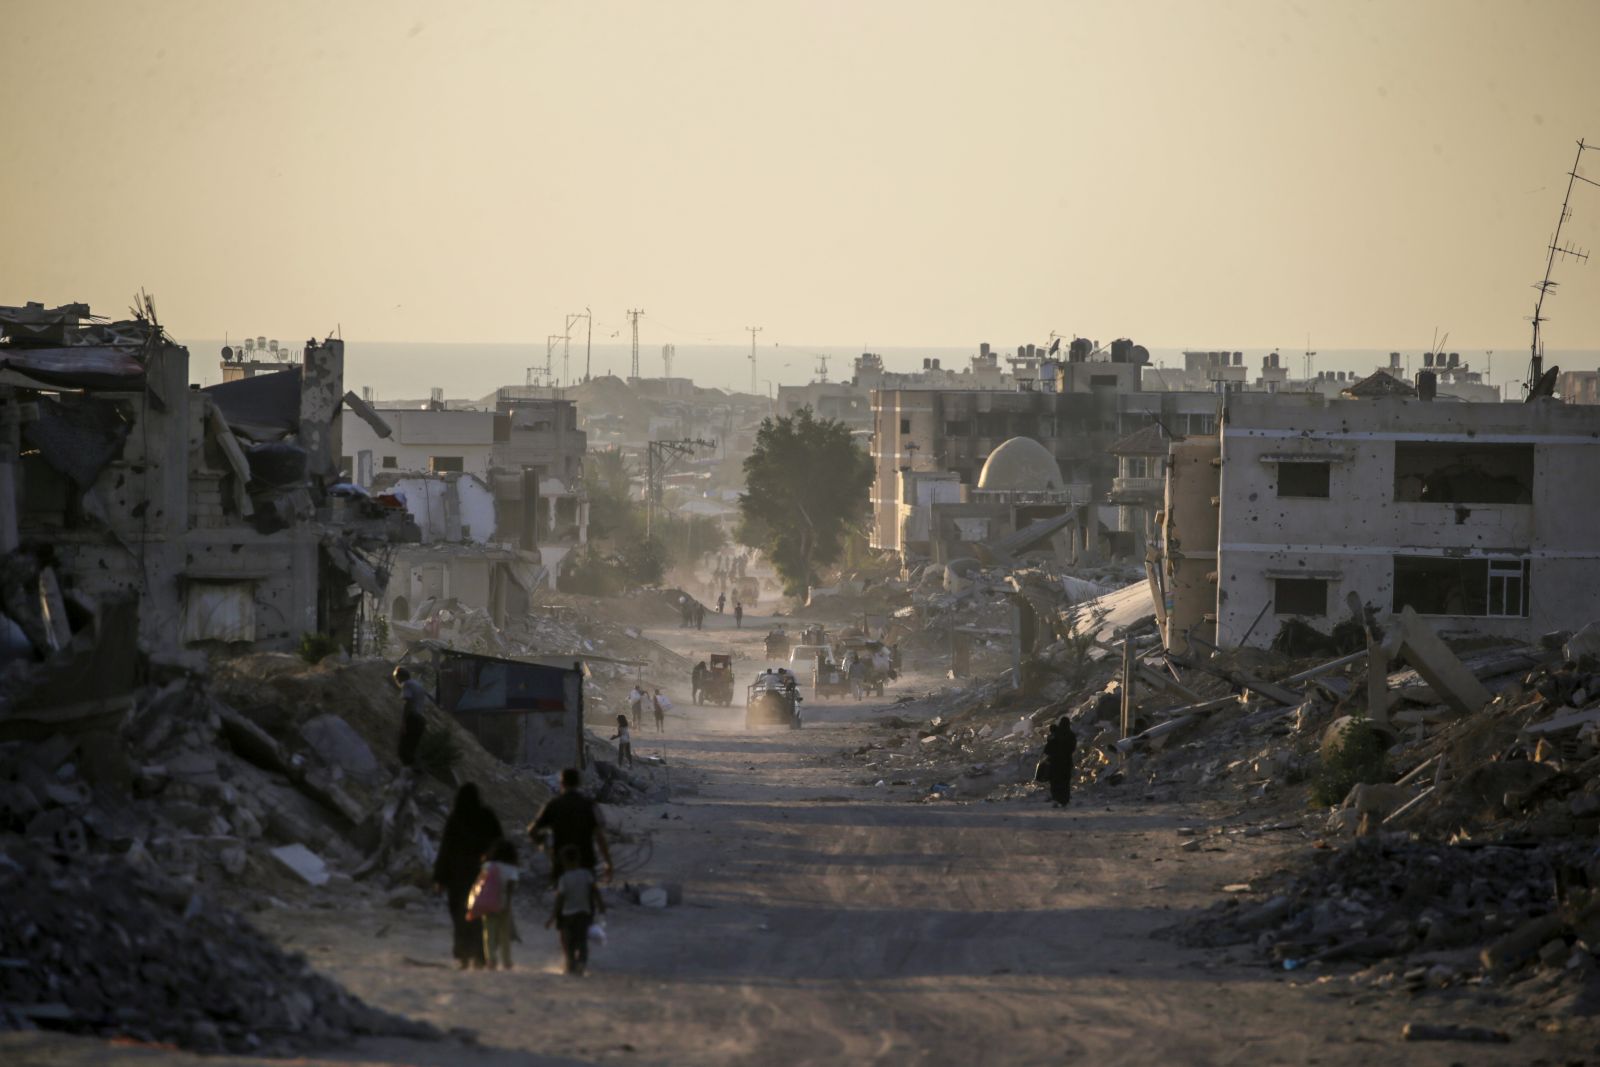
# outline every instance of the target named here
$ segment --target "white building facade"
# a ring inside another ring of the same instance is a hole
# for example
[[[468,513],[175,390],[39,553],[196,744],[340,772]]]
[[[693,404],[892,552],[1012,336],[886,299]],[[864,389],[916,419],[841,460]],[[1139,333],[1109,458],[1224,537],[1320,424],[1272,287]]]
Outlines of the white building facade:
[[[1409,606],[1443,633],[1466,631],[1530,641],[1551,630],[1577,628],[1596,616],[1600,568],[1600,504],[1586,491],[1600,466],[1600,410],[1550,401],[1520,405],[1385,398],[1363,400],[1241,393],[1228,396],[1224,419],[1211,450],[1191,438],[1197,462],[1172,462],[1165,524],[1169,613],[1177,626],[1212,629],[1218,646],[1269,645],[1283,622],[1296,617],[1325,632],[1348,615],[1351,594],[1383,617]],[[1191,572],[1186,580],[1170,581],[1188,560]],[[1203,528],[1214,511],[1215,531]]]

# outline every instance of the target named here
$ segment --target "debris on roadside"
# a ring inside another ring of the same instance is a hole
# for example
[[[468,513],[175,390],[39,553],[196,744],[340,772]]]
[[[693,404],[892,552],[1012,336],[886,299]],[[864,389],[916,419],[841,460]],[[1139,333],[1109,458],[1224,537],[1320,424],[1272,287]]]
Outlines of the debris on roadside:
[[[314,972],[304,958],[284,952],[206,890],[172,881],[119,857],[52,854],[12,837],[0,849],[0,941],[7,953],[0,975],[0,1029],[43,1028],[174,1045],[197,1052],[280,1056],[344,1043],[358,1036],[383,1035],[430,1039],[442,1036],[433,1027],[369,1007],[334,982]]]

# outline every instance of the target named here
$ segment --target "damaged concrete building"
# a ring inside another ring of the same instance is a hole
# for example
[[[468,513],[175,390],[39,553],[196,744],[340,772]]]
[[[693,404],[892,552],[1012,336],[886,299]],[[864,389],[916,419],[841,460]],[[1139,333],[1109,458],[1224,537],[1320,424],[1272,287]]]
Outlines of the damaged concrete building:
[[[582,483],[582,464],[587,442],[574,401],[509,388],[498,391],[492,411],[447,404],[440,389],[422,406],[373,405],[375,413],[394,430],[386,436],[356,409],[345,414],[345,465],[361,488],[405,506],[419,526],[426,549],[405,549],[393,573],[406,579],[383,595],[385,612],[406,623],[421,603],[456,598],[468,607],[485,610],[502,626],[506,615],[526,611],[527,597],[540,583],[553,588],[561,559],[587,542],[588,506]]]
[[[1582,492],[1600,461],[1600,409],[1545,399],[1527,404],[1441,402],[1401,395],[1335,398],[1240,393],[1228,396],[1218,434],[1173,441],[1169,452],[1160,572],[1168,647],[1184,649],[1191,633],[1224,647],[1269,645],[1284,623],[1294,618],[1326,633],[1348,614],[1351,598],[1384,616],[1409,607],[1441,633],[1470,632],[1524,641],[1590,620],[1600,576],[1600,529]]]
[[[962,519],[989,518],[987,538],[1018,532],[998,511],[981,516],[970,508],[988,496],[990,504],[999,504],[981,483],[985,463],[1005,444],[1017,439],[1037,446],[1053,460],[1053,477],[1030,481],[1025,491],[1049,493],[1053,510],[1075,509],[1072,558],[1137,553],[1139,530],[1122,525],[1143,520],[1134,510],[1107,503],[1118,475],[1118,460],[1109,449],[1117,439],[1154,424],[1179,433],[1210,432],[1215,426],[1219,396],[1209,392],[1144,391],[1141,373],[1149,354],[1130,341],[1119,340],[1097,357],[1086,342],[1073,342],[1066,361],[1020,356],[1012,389],[891,388],[873,391],[874,430],[871,451],[874,466],[872,546],[907,559],[941,559],[978,554],[967,533],[982,533],[985,525],[969,521],[960,526],[934,520],[932,509],[943,508],[953,519],[957,503],[969,509]],[[1031,522],[1048,516],[1030,511],[1020,517]]]
[[[111,324],[94,319],[86,305],[0,307],[0,553],[4,553],[3,644],[10,664],[37,663],[71,647],[106,667],[114,643],[126,654],[115,669],[128,672],[137,658],[193,665],[212,649],[290,649],[309,631],[354,641],[362,592],[383,588],[382,547],[416,535],[404,514],[339,496],[339,415],[344,402],[342,340],[308,341],[302,363],[286,371],[239,379],[204,391],[190,387],[188,351],[165,336],[147,302],[140,318]]]

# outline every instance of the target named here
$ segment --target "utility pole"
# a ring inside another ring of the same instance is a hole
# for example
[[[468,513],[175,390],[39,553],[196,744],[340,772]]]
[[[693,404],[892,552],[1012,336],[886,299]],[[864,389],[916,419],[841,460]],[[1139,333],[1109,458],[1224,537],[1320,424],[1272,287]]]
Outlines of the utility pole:
[[[751,385],[750,390],[751,394],[758,394],[757,369],[756,335],[763,331],[764,327],[751,327],[747,326],[746,330],[751,333],[751,352],[749,357],[751,362]]]
[[[569,313],[566,317],[564,332],[566,335],[564,339],[566,343],[564,348],[562,385],[571,385],[569,365],[571,330],[572,325],[577,321],[588,317],[587,310],[583,313]]]
[[[592,312],[586,305],[585,316],[587,327],[585,354],[585,376],[584,381],[588,382],[591,378],[591,363],[592,331]]]
[[[652,440],[647,443],[647,476],[646,493],[647,515],[647,536],[652,533],[656,514],[661,507],[665,477],[677,463],[701,448],[716,449],[717,442],[696,439]]]
[[[626,312],[630,318],[632,330],[631,379],[636,379],[640,378],[639,350],[638,319],[645,313],[643,309],[631,309]]]
[[[544,369],[545,383],[548,387],[553,385],[553,351],[554,343],[564,339],[562,335],[547,335],[547,354],[546,363]]]

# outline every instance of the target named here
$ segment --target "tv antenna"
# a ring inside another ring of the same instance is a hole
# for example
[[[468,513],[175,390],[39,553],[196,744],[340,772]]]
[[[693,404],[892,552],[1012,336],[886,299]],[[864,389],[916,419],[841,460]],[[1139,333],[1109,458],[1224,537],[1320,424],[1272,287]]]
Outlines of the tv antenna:
[[[828,381],[828,376],[827,365],[830,357],[819,353],[814,356],[817,362],[816,373],[818,382],[825,383]]]
[[[1529,400],[1548,392],[1545,381],[1547,376],[1543,367],[1543,344],[1541,336],[1541,324],[1547,320],[1542,316],[1542,306],[1545,299],[1559,284],[1550,278],[1557,256],[1587,262],[1589,252],[1561,242],[1561,231],[1566,221],[1571,217],[1570,201],[1575,182],[1580,181],[1600,187],[1600,183],[1582,176],[1578,172],[1585,150],[1595,150],[1581,139],[1577,143],[1577,150],[1555,230],[1548,246],[1547,264],[1543,279],[1535,286],[1538,294],[1532,319],[1532,333],[1528,376],[1524,386]]]
[[[1308,333],[1304,355],[1304,378],[1308,381],[1312,379],[1313,365],[1317,352],[1310,349],[1311,338]]]

